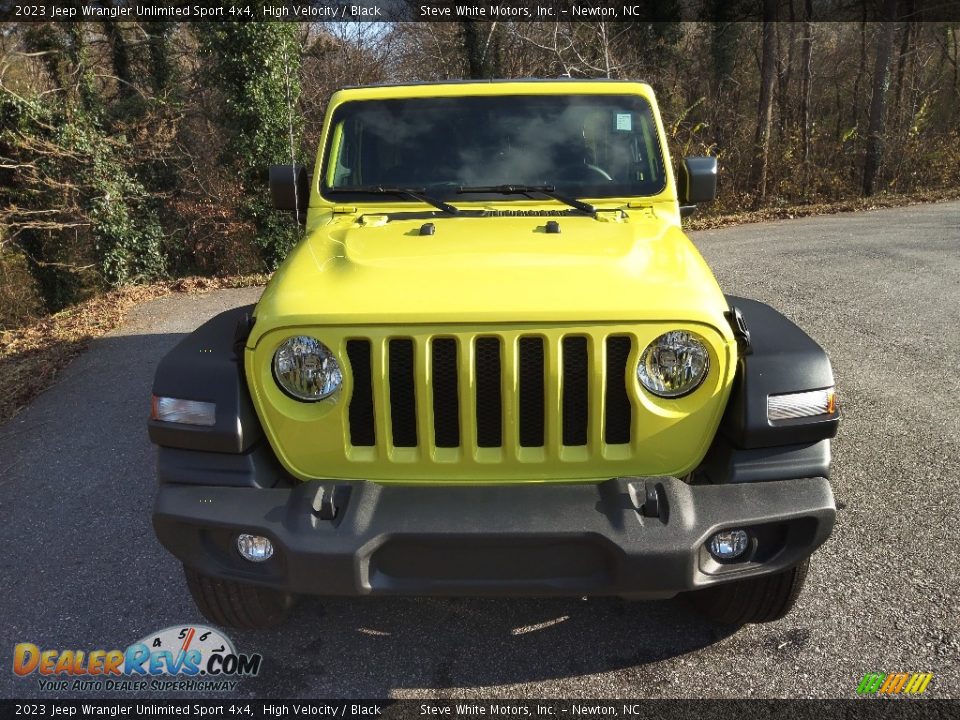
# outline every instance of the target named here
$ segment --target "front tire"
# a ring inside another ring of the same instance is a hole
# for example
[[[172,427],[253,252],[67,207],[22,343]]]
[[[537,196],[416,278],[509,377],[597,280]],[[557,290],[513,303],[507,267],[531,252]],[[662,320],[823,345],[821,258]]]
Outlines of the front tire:
[[[718,585],[689,593],[689,599],[699,612],[714,622],[731,625],[743,625],[749,623],[764,623],[780,620],[793,608],[805,583],[810,559],[805,559],[799,565],[782,572]]]
[[[253,629],[273,626],[283,621],[294,604],[294,595],[268,588],[211,577],[184,566],[184,573],[188,587],[197,607],[206,618],[217,625],[241,629]]]

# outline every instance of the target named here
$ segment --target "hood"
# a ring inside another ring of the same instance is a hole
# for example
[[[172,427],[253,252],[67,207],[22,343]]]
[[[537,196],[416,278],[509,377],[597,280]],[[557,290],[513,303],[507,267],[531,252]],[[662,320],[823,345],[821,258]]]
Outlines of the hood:
[[[728,307],[714,277],[694,246],[676,225],[659,219],[652,210],[623,215],[601,212],[601,220],[585,216],[539,217],[435,217],[423,219],[390,219],[386,216],[342,217],[316,228],[297,246],[271,280],[258,305],[250,346],[266,331],[283,326],[384,324],[632,322],[675,320],[702,322],[728,334],[723,313]],[[546,223],[552,219],[559,223],[560,233],[546,233]],[[435,234],[421,236],[421,225],[432,221]]]

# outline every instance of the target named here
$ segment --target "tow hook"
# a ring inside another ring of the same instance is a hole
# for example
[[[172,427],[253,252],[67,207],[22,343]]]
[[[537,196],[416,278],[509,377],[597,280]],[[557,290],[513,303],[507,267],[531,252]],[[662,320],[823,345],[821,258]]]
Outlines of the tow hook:
[[[336,518],[338,509],[335,503],[333,489],[320,485],[313,500],[312,507],[313,514],[320,520],[332,520]]]

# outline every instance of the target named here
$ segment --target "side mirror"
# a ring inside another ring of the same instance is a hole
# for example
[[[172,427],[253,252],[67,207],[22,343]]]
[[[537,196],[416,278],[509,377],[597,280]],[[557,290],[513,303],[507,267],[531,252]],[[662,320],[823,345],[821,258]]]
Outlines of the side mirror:
[[[310,177],[304,166],[287,164],[269,166],[269,184],[273,206],[279,210],[295,212],[302,217],[306,216],[310,193]]]
[[[716,200],[717,162],[716,157],[688,157],[684,159],[678,175],[677,184],[678,197],[681,208],[681,216],[686,217],[694,213],[696,204]]]

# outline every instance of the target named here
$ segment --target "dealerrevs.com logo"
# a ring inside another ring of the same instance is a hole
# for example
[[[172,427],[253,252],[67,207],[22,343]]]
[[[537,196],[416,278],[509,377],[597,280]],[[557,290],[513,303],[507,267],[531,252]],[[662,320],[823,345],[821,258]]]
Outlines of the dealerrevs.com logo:
[[[261,654],[243,654],[237,652],[232,641],[221,632],[208,626],[171,626],[145,637],[123,649],[102,650],[43,649],[32,643],[19,643],[14,647],[13,673],[24,678],[36,677],[41,690],[58,691],[142,691],[148,690],[199,691],[233,691],[242,678],[255,676],[259,673],[262,661]]]

